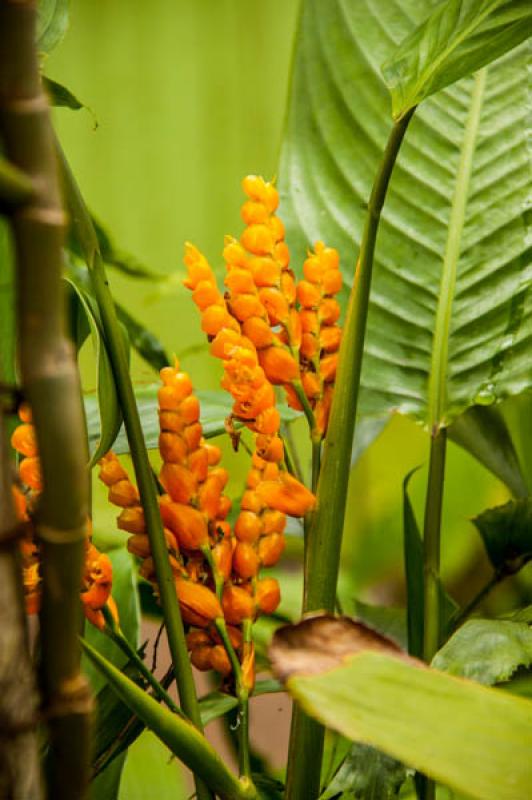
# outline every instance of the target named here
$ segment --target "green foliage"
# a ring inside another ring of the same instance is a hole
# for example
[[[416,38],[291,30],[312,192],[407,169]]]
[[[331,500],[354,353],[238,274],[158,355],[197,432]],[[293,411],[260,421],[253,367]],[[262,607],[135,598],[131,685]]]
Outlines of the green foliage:
[[[43,76],[43,86],[48,96],[51,105],[69,108],[72,110],[80,110],[86,107],[84,106],[70,90],[61,84],[53,80]]]
[[[510,490],[515,497],[521,497],[527,494],[526,478],[523,472],[508,425],[500,408],[491,406],[474,406],[457,418],[448,430],[449,438],[470,453],[482,464],[507,485]]]
[[[91,465],[95,464],[112,446],[120,429],[122,422],[122,416],[118,400],[115,381],[106,345],[103,338],[99,310],[93,299],[82,289],[80,285],[69,278],[64,279],[70,291],[69,300],[71,314],[70,319],[72,337],[79,350],[90,330],[95,356],[97,375],[97,401],[98,431],[97,436],[91,440],[89,435],[89,443],[91,447]]]
[[[475,619],[467,622],[450,638],[433,659],[432,666],[450,674],[471,679],[486,685],[508,681],[518,668],[532,665],[532,629],[527,623],[507,620],[493,620]]]
[[[425,423],[449,423],[475,402],[487,403],[524,390],[532,380],[528,360],[531,319],[526,237],[528,174],[526,82],[528,50],[524,44],[487,68],[477,80],[466,78],[423,103],[410,124],[391,182],[379,229],[365,349],[359,413],[374,416],[391,409],[411,414]],[[283,211],[296,265],[301,261],[310,238],[320,238],[339,249],[347,284],[351,282],[370,190],[389,130],[389,97],[378,68],[394,51],[395,43],[413,31],[432,4],[410,0],[365,0],[350,4],[308,0],[302,15],[288,120],[280,167]]]
[[[118,800],[179,800],[187,800],[188,795],[182,769],[177,761],[169,757],[168,751],[162,743],[149,732],[144,732],[132,746],[128,753],[122,779]]]
[[[37,48],[40,54],[47,55],[61,42],[69,26],[69,0],[39,0],[38,7],[37,30]]]
[[[383,67],[384,76],[392,96],[392,109],[394,118],[399,118],[426,98],[497,59],[526,39],[532,32],[532,10],[528,0],[447,0],[438,5],[432,14],[404,40]]]
[[[370,652],[365,652],[324,673],[304,677],[295,674],[286,681],[287,689],[309,714],[354,740],[375,746],[389,755],[478,800],[522,800],[527,794],[532,776],[532,769],[528,755],[532,742],[532,703],[519,698],[432,670],[411,665],[391,656]]]
[[[406,770],[402,764],[370,746],[362,744],[354,744],[333,779],[322,794],[319,800],[392,800],[397,797],[400,789],[406,778]]]
[[[481,535],[488,556],[496,572],[502,575],[511,574],[517,571],[532,558],[532,501],[529,497],[515,501],[511,501],[505,505],[487,510],[472,520]]]

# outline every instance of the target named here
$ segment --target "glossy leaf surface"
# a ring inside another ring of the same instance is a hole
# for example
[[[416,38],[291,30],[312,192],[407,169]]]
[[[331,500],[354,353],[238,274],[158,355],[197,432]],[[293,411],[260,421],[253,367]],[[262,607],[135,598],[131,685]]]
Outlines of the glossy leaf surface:
[[[526,39],[532,32],[532,8],[528,0],[447,0],[438,5],[432,14],[411,34],[406,38],[382,69],[392,96],[393,117],[398,118],[429,96],[497,59]]]
[[[526,389],[532,382],[528,356],[532,331],[531,269],[527,242],[529,175],[527,84],[528,47],[523,44],[472,78],[464,79],[424,102],[411,122],[393,174],[379,230],[365,349],[359,412],[373,417],[391,409],[410,414],[427,424],[448,424],[475,402],[486,404]],[[346,283],[351,283],[372,181],[390,130],[389,97],[380,73],[380,66],[434,6],[432,2],[413,0],[361,0],[355,3],[308,1],[302,16],[288,120],[280,168],[283,207],[294,264],[302,263],[308,243],[319,238],[339,249]]]

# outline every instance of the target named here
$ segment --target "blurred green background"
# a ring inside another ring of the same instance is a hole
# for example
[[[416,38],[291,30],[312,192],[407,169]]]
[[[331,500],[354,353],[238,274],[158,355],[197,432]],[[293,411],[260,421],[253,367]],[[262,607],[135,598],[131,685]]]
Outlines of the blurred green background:
[[[224,233],[240,234],[240,179],[251,171],[271,178],[276,172],[290,72],[291,48],[298,18],[298,0],[157,0],[151,4],[135,0],[72,0],[71,27],[64,41],[46,62],[45,74],[67,86],[93,113],[98,125],[88,111],[55,111],[56,128],[89,206],[113,235],[117,245],[150,267],[175,277],[164,290],[111,273],[112,288],[119,300],[159,336],[169,353],[176,353],[200,390],[219,386],[220,366],[209,359],[195,308],[181,284],[183,243],[188,239],[199,246],[219,270]],[[342,599],[356,596],[373,603],[401,604],[404,592],[401,556],[402,480],[411,468],[422,465],[411,483],[411,496],[421,522],[429,443],[426,433],[409,420],[395,418],[358,462],[351,482],[342,571]],[[443,524],[443,574],[448,587],[458,600],[470,598],[488,576],[488,567],[469,517],[508,498],[506,490],[468,455],[451,444],[449,448]],[[504,610],[519,602],[518,582],[503,585],[489,602]],[[113,526],[114,513],[97,490],[96,527]],[[132,363],[136,382],[153,382],[154,375],[137,357]],[[140,783],[128,782],[127,800],[155,796],[141,793]],[[236,493],[244,475],[245,461],[240,457],[231,485]],[[94,388],[94,374],[85,354],[84,381],[87,389]],[[297,437],[302,442],[302,424]]]

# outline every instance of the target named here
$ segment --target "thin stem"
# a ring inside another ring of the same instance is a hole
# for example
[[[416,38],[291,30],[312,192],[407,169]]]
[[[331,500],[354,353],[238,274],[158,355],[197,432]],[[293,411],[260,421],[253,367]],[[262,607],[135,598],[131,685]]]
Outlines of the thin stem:
[[[368,212],[346,318],[340,351],[336,384],[318,484],[317,503],[308,534],[308,556],[305,560],[304,612],[322,609],[334,611],[339,562],[347,495],[350,462],[359,388],[375,246],[381,213],[393,168],[408,124],[415,109],[393,125],[374,183],[368,205]],[[314,800],[319,794],[324,737],[324,727],[304,715],[298,707],[294,707],[290,740],[286,795],[286,800]]]
[[[182,711],[175,703],[144,662],[137,652],[124,635],[121,629],[114,619],[109,609],[106,605],[102,610],[106,623],[106,627],[104,631],[128,658],[153,689],[157,697],[165,703],[171,711],[185,719],[186,718]]]
[[[314,414],[307,397],[300,379],[294,379],[291,384],[295,391],[304,413],[307,420],[311,436],[314,436],[316,425]]]
[[[446,428],[434,430],[431,440],[430,460],[425,509],[423,546],[424,554],[424,616],[423,639],[423,657],[427,664],[431,662],[440,645],[440,555],[441,521],[445,467],[446,445]],[[435,800],[436,786],[435,782],[426,776],[421,776],[419,782],[420,793],[422,800]]]
[[[473,598],[457,615],[452,621],[453,629],[457,628],[473,613],[483,600],[505,576],[499,572],[495,572],[491,578],[479,591]]]
[[[251,772],[249,746],[249,694],[248,689],[244,686],[243,681],[241,665],[231,642],[224,619],[219,617],[215,622],[215,627],[221,638],[232,666],[234,675],[238,702],[238,722],[239,766],[240,775],[251,779]]]
[[[423,547],[424,553],[424,620],[423,643],[423,658],[429,664],[440,646],[440,554],[441,520],[445,467],[446,445],[446,429],[442,428],[431,436],[431,446],[425,510]]]
[[[180,700],[184,712],[199,730],[203,730],[175,585],[162,525],[152,471],[147,452],[130,375],[128,359],[124,341],[100,252],[98,240],[91,218],[64,156],[58,145],[59,154],[62,164],[65,190],[73,225],[88,264],[95,294],[102,320],[103,329],[122,412],[146,523],[167,632],[169,647],[173,663]],[[212,794],[204,782],[195,775],[198,800],[211,800]]]
[[[281,423],[282,436],[280,437],[283,439],[285,454],[285,458],[288,470],[299,480],[303,482],[303,474],[299,457],[290,425],[285,423]]]
[[[312,491],[315,493],[317,489],[321,464],[321,454],[322,438],[317,439],[313,439],[312,442]]]

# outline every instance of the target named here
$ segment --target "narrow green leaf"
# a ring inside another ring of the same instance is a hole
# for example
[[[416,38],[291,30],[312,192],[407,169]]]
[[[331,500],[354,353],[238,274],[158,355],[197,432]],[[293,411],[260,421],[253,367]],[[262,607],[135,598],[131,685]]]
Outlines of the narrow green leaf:
[[[532,498],[524,498],[487,510],[472,520],[481,535],[487,554],[495,570],[502,574],[512,574],[522,568],[532,557]]]
[[[400,788],[406,779],[406,769],[400,762],[380,752],[373,747],[363,744],[354,744],[345,760],[324,793],[320,796],[320,800],[330,800],[343,798],[357,800],[392,800],[398,796]]]
[[[40,54],[48,54],[60,43],[64,36],[69,25],[69,0],[39,0],[38,6],[37,29],[37,48]]]
[[[263,773],[258,773],[252,772],[252,778],[257,789],[257,794],[258,800],[283,800],[284,796],[284,784],[280,781],[270,776]]]
[[[529,667],[532,663],[532,630],[529,625],[523,622],[514,622],[507,620],[493,620],[475,619],[467,622],[459,628],[434,657],[432,664],[434,668],[487,685],[491,685],[509,680],[519,667]]]
[[[224,715],[229,711],[238,706],[238,701],[236,697],[216,690],[206,695],[199,699],[202,722],[204,726],[216,719]]]
[[[240,780],[233,775],[209,743],[192,724],[173,714],[157,702],[117,669],[86,642],[82,641],[83,650],[121,698],[144,722],[172,752],[176,755],[196,774],[202,777],[223,799],[250,800],[256,796],[253,786],[245,779]]]
[[[168,757],[168,752],[158,739],[149,732],[145,732],[134,744],[128,753],[122,779],[118,800],[188,800],[190,793],[187,788],[183,771],[177,761]]]
[[[66,297],[68,328],[69,337],[75,345],[76,351],[78,353],[88,337],[91,335],[91,328],[85,305],[82,302],[77,292],[68,280],[64,280]]]
[[[34,189],[32,181],[19,169],[13,165],[0,154],[0,208],[14,206],[27,199],[32,194]]]
[[[117,800],[118,797],[126,756],[124,752],[120,757],[116,759],[101,773],[92,779],[89,789],[89,794],[90,800]]]
[[[413,416],[431,428],[435,409],[436,384],[440,395],[444,389],[441,423],[448,424],[474,403],[490,404],[531,387],[530,353],[532,309],[528,299],[531,283],[529,229],[530,165],[528,103],[529,45],[523,44],[484,69],[484,78],[466,78],[423,102],[410,123],[387,194],[377,241],[358,411],[360,418],[395,411]],[[280,170],[282,214],[296,272],[310,243],[319,238],[338,249],[346,288],[352,283],[370,191],[390,129],[389,95],[378,67],[393,54],[396,44],[415,29],[435,7],[431,0],[361,0],[355,2],[308,0],[303,7]],[[444,261],[447,278],[446,293],[440,291]],[[438,348],[437,365],[432,364],[436,344]]]
[[[282,677],[288,691],[306,712],[327,726],[358,742],[373,746],[390,756],[459,792],[480,800],[520,800],[527,797],[532,780],[532,764],[529,755],[532,744],[532,703],[519,697],[432,669],[413,659],[408,659],[386,646],[385,642],[369,643],[366,634],[359,640],[358,626],[351,622],[324,618],[316,628],[316,619],[277,632],[270,650],[274,670]],[[314,634],[308,639],[303,628],[314,627]]]
[[[90,466],[94,465],[112,446],[118,434],[123,419],[118,401],[113,373],[105,344],[102,338],[98,312],[96,307],[89,296],[70,278],[64,278],[76,294],[84,311],[91,331],[97,367],[97,432],[94,436],[95,423],[94,414],[91,420],[87,417],[87,422],[91,457]]]
[[[352,742],[335,731],[328,729],[325,733],[324,750],[323,755],[320,786],[323,793],[328,787],[341,766],[352,747]],[[323,800],[321,794],[319,800]]]
[[[499,58],[532,35],[532,8],[528,0],[447,0],[438,5],[431,15],[403,41],[392,56],[383,66],[383,73],[392,96],[392,112],[395,119],[399,118],[427,97]]]
[[[483,406],[475,405],[455,420],[448,430],[448,437],[472,455],[498,478],[505,483],[515,497],[523,497],[527,495],[527,489],[526,482],[514,444],[506,421],[498,406]]]
[[[424,574],[423,543],[414,512],[408,493],[408,484],[412,476],[420,468],[416,468],[407,474],[403,482],[403,551],[406,589],[407,593],[407,615],[408,653],[421,659],[423,651],[424,589]]]
[[[83,103],[81,103],[69,89],[55,81],[47,77],[43,77],[43,85],[49,98],[50,104],[54,106],[65,107],[69,108],[72,110],[80,110],[86,107]]]
[[[127,331],[131,345],[144,360],[157,371],[170,364],[170,360],[161,343],[157,337],[135,318],[121,305],[117,303],[116,307],[118,319],[124,326]]]

